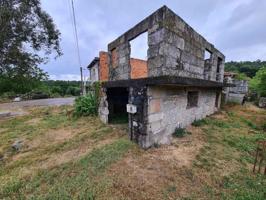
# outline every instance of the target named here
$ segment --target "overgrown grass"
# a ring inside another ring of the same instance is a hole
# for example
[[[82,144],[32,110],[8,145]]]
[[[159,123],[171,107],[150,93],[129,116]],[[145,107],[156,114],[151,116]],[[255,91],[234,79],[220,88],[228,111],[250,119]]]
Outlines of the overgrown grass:
[[[264,200],[266,197],[266,188],[265,190],[266,183],[266,179],[264,175],[256,174],[258,175],[249,175],[250,171],[245,169],[241,169],[241,171],[237,173],[233,173],[233,174],[229,176],[225,176],[223,179],[223,186],[224,190],[221,195],[223,199],[229,200],[233,199],[238,200]]]
[[[71,199],[75,198],[80,199],[94,198],[97,194],[101,193],[105,186],[110,180],[101,179],[100,175],[114,162],[123,156],[134,145],[129,140],[121,139],[111,144],[105,146],[102,148],[96,149],[78,161],[73,163],[68,163],[50,170],[45,170],[39,171],[37,175],[31,178],[31,180],[13,180],[5,184],[0,193],[0,198],[10,198],[53,199]]]
[[[263,128],[266,118],[266,111],[254,109],[247,107],[232,106],[219,113],[221,118],[213,116],[192,123],[200,133],[187,136],[183,129],[177,135],[185,136],[184,140],[185,144],[179,145],[186,149],[190,148],[189,138],[199,134],[204,142],[203,147],[198,150],[192,165],[179,167],[166,156],[170,155],[172,148],[177,148],[178,155],[183,150],[176,146],[166,148],[158,146],[168,153],[157,159],[154,155],[158,156],[161,149],[153,149],[146,151],[137,150],[138,147],[120,134],[117,125],[104,125],[95,117],[86,117],[74,118],[67,116],[68,107],[35,109],[30,111],[30,115],[7,120],[0,124],[0,152],[5,154],[5,160],[0,162],[0,199],[108,199],[121,199],[114,191],[121,190],[123,199],[134,199],[134,193],[145,193],[144,197],[154,199],[162,196],[166,199],[235,199],[239,200],[250,199],[265,199],[266,187],[265,176],[258,174],[253,174],[251,167],[254,160],[254,155],[257,141],[266,139],[266,135]],[[126,185],[120,185],[115,182],[116,178],[109,174],[114,169],[118,175],[123,166],[116,167],[118,160],[128,158],[128,154],[132,156],[125,162],[133,165],[134,172],[140,173],[139,185],[145,184],[145,180],[149,180],[155,176],[152,172],[156,172],[161,181],[166,185],[157,191],[152,187],[150,191],[136,191],[131,188],[131,183],[126,181]],[[61,130],[71,130],[74,135],[62,141],[50,144],[44,140],[39,146],[27,149],[27,147],[18,153],[10,151],[10,145],[17,139],[25,139],[30,144],[48,133],[57,133]],[[89,149],[82,157],[78,156],[69,161],[58,164],[45,168],[39,163],[47,163],[52,156],[57,155],[60,160],[60,155],[80,148],[82,146]],[[152,165],[146,166],[140,164],[139,157],[149,158]],[[171,173],[159,169],[168,166],[160,162],[168,162]],[[182,196],[174,196],[182,190]],[[32,123],[28,122],[33,119],[39,119]],[[123,189],[115,188],[123,186]],[[144,167],[143,171],[139,166]]]
[[[207,143],[201,150],[194,162],[194,166],[197,168],[202,168],[208,171],[209,176],[216,177],[216,183],[210,187],[209,192],[205,191],[206,196],[211,199],[235,199],[239,200],[264,199],[266,198],[266,182],[265,176],[258,174],[253,174],[250,166],[253,164],[255,151],[257,147],[257,141],[266,140],[266,135],[262,128],[262,125],[251,121],[247,118],[238,114],[237,110],[226,111],[228,118],[220,119],[208,118],[203,120],[197,121],[192,124],[195,126],[202,127],[207,139]],[[217,175],[223,171],[232,171],[228,175],[224,176]],[[265,111],[261,111],[258,116],[264,112],[266,115]],[[228,163],[228,167],[222,166]],[[252,116],[257,114],[253,112]]]
[[[73,199],[73,197],[77,199],[94,199],[95,193],[99,192],[105,188],[109,180],[101,179],[98,175],[104,172],[107,167],[118,159],[131,148],[133,144],[125,139],[110,127],[103,124],[95,117],[88,117],[74,118],[67,116],[68,107],[64,107],[57,108],[43,108],[30,110],[30,115],[9,119],[0,124],[0,153],[5,155],[4,161],[0,161],[0,199]],[[80,145],[88,145],[92,150],[88,155],[77,161],[78,157],[71,162],[55,166],[46,170],[38,167],[39,163],[45,163],[51,156],[80,148]],[[34,141],[55,130],[59,131],[63,129],[78,133],[69,139],[50,144],[45,141],[45,136],[39,146],[28,149],[27,145]],[[11,144],[18,139],[23,139],[24,145],[20,153],[11,152]],[[105,140],[109,140],[114,143],[103,145],[98,145]],[[26,154],[19,159],[11,160],[17,155]],[[24,173],[32,167],[34,168],[31,173]],[[34,119],[38,120],[32,121]]]

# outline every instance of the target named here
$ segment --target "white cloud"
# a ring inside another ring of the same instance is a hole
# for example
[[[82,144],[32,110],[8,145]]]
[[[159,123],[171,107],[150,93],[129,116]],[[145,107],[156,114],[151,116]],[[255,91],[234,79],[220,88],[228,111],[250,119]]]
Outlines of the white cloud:
[[[80,79],[80,75],[76,74],[63,74],[59,75],[51,75],[50,74],[49,79],[54,80],[67,80],[71,81],[74,80],[79,81]]]

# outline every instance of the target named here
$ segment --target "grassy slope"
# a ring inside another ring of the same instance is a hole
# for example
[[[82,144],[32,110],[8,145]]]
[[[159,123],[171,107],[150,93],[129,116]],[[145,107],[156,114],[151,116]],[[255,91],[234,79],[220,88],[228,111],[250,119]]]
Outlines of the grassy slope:
[[[134,144],[127,140],[122,127],[104,125],[97,119],[88,117],[78,119],[68,118],[66,115],[68,107],[37,109],[31,110],[30,115],[4,121],[0,121],[0,154],[5,154],[5,161],[0,164],[0,199],[112,199],[254,199],[265,199],[266,187],[266,180],[264,176],[251,173],[253,158],[257,140],[266,139],[265,131],[263,133],[262,127],[266,120],[266,111],[250,106],[243,107],[237,106],[228,106],[220,113],[201,121],[195,123],[196,128],[201,130],[200,134],[204,141],[202,147],[195,154],[195,158],[190,165],[178,167],[172,159],[166,161],[157,159],[155,153],[161,154],[161,148],[144,151],[140,149]],[[25,140],[25,145],[20,153],[13,152],[9,147],[17,137]],[[179,150],[183,145],[171,146],[175,150]],[[151,174],[152,167],[159,171],[155,174]],[[150,165],[148,156],[154,156]],[[192,130],[191,136],[184,136],[189,138],[195,136]],[[73,159],[69,160],[67,155],[72,155]],[[155,181],[150,180],[153,175]],[[130,165],[133,169],[128,169]]]
[[[257,146],[256,141],[266,139],[266,135],[263,129],[266,122],[266,110],[260,110],[253,106],[247,106],[243,107],[239,106],[227,106],[222,114],[203,120],[196,124],[201,127],[207,139],[207,143],[196,157],[197,159],[194,163],[196,171],[199,167],[203,174],[208,173],[207,177],[212,181],[203,184],[203,192],[205,189],[205,195],[210,199],[216,198],[220,199],[265,199],[266,191],[266,181],[265,176],[257,174],[255,175],[250,172],[253,166],[255,150]]]

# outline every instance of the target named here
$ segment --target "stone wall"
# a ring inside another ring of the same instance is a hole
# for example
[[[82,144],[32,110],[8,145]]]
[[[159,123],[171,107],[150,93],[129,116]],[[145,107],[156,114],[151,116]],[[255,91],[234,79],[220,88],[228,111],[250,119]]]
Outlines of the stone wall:
[[[240,104],[242,104],[246,95],[248,92],[248,82],[244,80],[234,80],[234,79],[230,82],[236,86],[234,87],[230,87],[226,89],[225,88],[226,94],[226,102],[234,102]]]
[[[244,94],[248,93],[248,81],[244,80],[232,80],[232,84],[236,85],[234,86],[236,87],[230,87],[229,90],[230,93],[237,93]]]
[[[148,77],[151,77],[167,75],[189,77],[223,82],[224,64],[225,59],[224,55],[186,23],[170,9],[164,6],[145,19],[108,45],[108,50],[110,58],[109,66],[110,72],[110,80],[130,79],[131,68],[130,63],[130,41],[145,32],[148,32],[148,50],[147,54],[148,72]],[[205,50],[211,53],[210,59],[205,59]],[[112,56],[114,51],[116,51],[117,55],[116,57]],[[113,66],[113,62],[117,63],[116,67]],[[118,59],[115,61],[111,60],[113,59]]]
[[[219,109],[215,106],[216,96],[218,94],[218,105],[220,105],[220,97],[221,91],[213,89],[189,88],[185,88],[165,86],[150,86],[147,90],[148,105],[147,114],[147,136],[142,145],[145,148],[149,147],[154,144],[169,144],[171,140],[172,135],[177,127],[183,128],[192,123],[193,121],[201,119],[213,113]],[[187,108],[187,91],[199,91],[198,105],[197,107]]]
[[[147,95],[147,87],[130,87],[129,94],[129,104],[133,104],[133,105],[137,106],[137,113],[133,114],[129,114],[129,138],[137,143],[142,147],[144,147],[147,142],[147,131],[146,127],[147,123],[147,111],[148,107],[147,100],[148,102]]]
[[[109,80],[121,80],[130,79],[130,46],[129,42],[125,42],[121,43],[116,47],[109,52],[109,61],[110,59],[109,66]]]
[[[100,95],[100,99],[98,111],[98,115],[101,121],[106,124],[108,123],[109,110],[108,105],[106,90],[106,88],[101,88]]]

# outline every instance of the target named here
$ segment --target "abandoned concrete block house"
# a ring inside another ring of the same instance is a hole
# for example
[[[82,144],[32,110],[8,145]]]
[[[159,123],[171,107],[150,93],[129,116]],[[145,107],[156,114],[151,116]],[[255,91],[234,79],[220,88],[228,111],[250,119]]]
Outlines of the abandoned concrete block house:
[[[225,56],[166,6],[165,5],[126,32],[108,45],[108,52],[100,52],[99,58],[95,58],[88,67],[91,72],[92,79],[103,81],[101,97],[99,109],[99,116],[102,121],[106,123],[110,122],[117,117],[122,116],[128,117],[129,131],[129,137],[138,143],[142,148],[147,148],[155,144],[170,144],[173,132],[178,128],[182,128],[190,125],[193,121],[201,119],[213,113],[219,109],[221,100],[221,93],[224,86],[223,82],[224,66]],[[143,34],[147,34],[147,60],[140,60],[131,58],[131,41]]]
[[[240,104],[243,104],[245,100],[245,98],[248,92],[248,81],[246,80],[239,80],[235,79],[237,73],[231,72],[224,72],[224,82],[235,85],[233,86],[235,87],[225,87],[223,91],[224,97],[224,102],[232,102]]]

